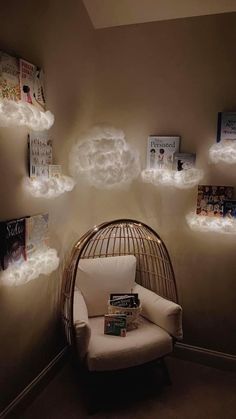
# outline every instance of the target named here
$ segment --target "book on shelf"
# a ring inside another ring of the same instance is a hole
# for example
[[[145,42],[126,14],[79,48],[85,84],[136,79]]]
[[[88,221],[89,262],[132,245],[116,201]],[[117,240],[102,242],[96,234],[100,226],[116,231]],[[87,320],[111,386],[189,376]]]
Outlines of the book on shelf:
[[[49,247],[49,213],[44,214],[40,214],[32,216],[26,218],[26,256],[31,255],[34,251],[44,247]]]
[[[179,151],[180,141],[180,136],[161,136],[151,135],[148,137],[147,154],[147,169],[172,169],[173,163],[173,159],[174,153]]]
[[[18,58],[12,56],[4,52],[0,51],[0,99],[6,99],[15,101],[19,101],[21,97],[20,94],[20,89],[19,66],[19,62]]]
[[[218,113],[217,132],[217,142],[223,141],[226,140],[236,140],[236,112],[220,112]]]
[[[173,169],[177,171],[187,170],[192,168],[195,167],[196,158],[196,154],[194,153],[174,153],[173,162]]]
[[[25,218],[20,218],[12,220],[0,222],[0,264],[1,270],[6,270],[10,265],[15,264],[19,264],[26,259],[25,242]]]
[[[223,217],[229,218],[232,219],[236,219],[236,200],[225,200],[223,204]]]
[[[42,131],[38,132],[34,131],[29,134],[28,138],[29,160],[29,174],[31,178],[44,177],[49,177],[49,167],[52,163],[52,141],[49,137],[47,131]]]
[[[109,301],[110,305],[118,307],[130,308],[134,308],[139,307],[140,303],[138,296],[138,293],[115,293],[110,294],[110,299]]]
[[[123,314],[105,314],[104,317],[104,334],[119,336],[125,337],[126,335],[127,320],[127,316]]]
[[[226,186],[204,185],[198,185],[197,206],[196,213],[199,215],[212,216],[219,217],[223,217],[223,209],[224,201],[233,199],[234,188],[231,186]]]
[[[57,165],[51,164],[48,166],[48,173],[50,178],[60,178],[62,174],[62,172],[61,165]]]
[[[20,69],[20,88],[21,100],[25,102],[29,103],[37,107],[41,110],[44,111],[46,107],[45,99],[44,76],[43,70],[31,63],[23,59],[19,59]]]

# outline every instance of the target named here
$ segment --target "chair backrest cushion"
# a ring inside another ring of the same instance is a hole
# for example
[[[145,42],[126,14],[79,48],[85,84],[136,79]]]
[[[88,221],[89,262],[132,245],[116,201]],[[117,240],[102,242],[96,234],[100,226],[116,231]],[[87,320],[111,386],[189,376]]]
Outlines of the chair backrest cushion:
[[[101,258],[87,259],[81,259],[79,263],[77,272],[76,285],[80,290],[86,303],[89,317],[104,315],[107,311],[107,305],[110,293],[131,292],[134,285],[136,272],[136,259],[134,255],[126,255],[122,256],[106,257]]]

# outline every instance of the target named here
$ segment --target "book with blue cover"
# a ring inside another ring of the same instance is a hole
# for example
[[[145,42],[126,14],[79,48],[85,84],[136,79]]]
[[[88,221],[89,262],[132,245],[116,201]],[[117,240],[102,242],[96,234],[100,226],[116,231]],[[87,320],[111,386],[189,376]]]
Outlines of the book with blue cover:
[[[126,336],[127,320],[127,316],[123,314],[105,314],[104,317],[104,334],[119,336],[124,337]]]

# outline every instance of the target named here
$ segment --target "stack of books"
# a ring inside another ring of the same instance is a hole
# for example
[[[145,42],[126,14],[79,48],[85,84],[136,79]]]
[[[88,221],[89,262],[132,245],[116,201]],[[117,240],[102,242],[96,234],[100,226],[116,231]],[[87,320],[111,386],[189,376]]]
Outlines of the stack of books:
[[[126,336],[128,321],[128,317],[130,313],[128,309],[134,309],[140,307],[140,301],[137,293],[118,293],[114,294],[110,294],[109,305],[111,309],[111,314],[105,314],[104,319],[104,333],[111,335],[122,336],[122,337]]]

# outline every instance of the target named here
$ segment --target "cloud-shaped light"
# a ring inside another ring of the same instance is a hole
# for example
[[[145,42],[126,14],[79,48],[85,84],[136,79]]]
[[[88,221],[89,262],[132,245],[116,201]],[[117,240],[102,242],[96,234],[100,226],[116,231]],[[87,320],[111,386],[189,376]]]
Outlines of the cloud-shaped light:
[[[222,162],[230,164],[236,163],[236,140],[225,140],[218,143],[213,144],[210,148],[209,150],[209,154],[210,160],[214,163]]]
[[[166,169],[146,169],[142,171],[141,175],[144,182],[151,183],[156,186],[161,185],[172,186],[180,189],[184,189],[191,188],[197,185],[203,177],[203,170],[192,168],[187,170],[177,171]]]
[[[139,154],[126,142],[124,132],[111,127],[103,126],[98,126],[89,130],[72,149],[70,155],[70,171],[73,177],[79,180],[84,179],[91,185],[99,189],[107,189],[129,185],[140,173],[140,165]]]
[[[55,249],[45,247],[41,249],[36,251],[29,256],[27,261],[23,261],[20,265],[17,264],[9,266],[6,270],[0,272],[0,280],[4,285],[11,286],[18,286],[26,283],[37,278],[41,274],[48,275],[59,267],[59,259],[57,253]]]
[[[24,186],[31,195],[37,198],[46,198],[48,199],[57,197],[65,192],[71,191],[75,185],[75,180],[68,176],[63,175],[59,177],[45,178],[35,178],[37,179],[25,178],[23,181]]]
[[[231,219],[224,217],[214,217],[198,215],[197,214],[192,212],[185,217],[190,228],[195,231],[206,232],[214,232],[226,234],[236,234],[236,219]]]
[[[48,130],[52,126],[54,122],[54,118],[53,114],[49,111],[44,112],[32,105],[26,102],[20,101],[17,102],[6,99],[0,100],[0,127],[9,127],[24,126],[36,131]]]

